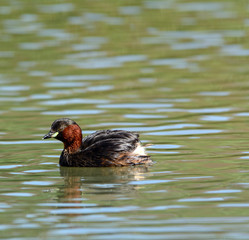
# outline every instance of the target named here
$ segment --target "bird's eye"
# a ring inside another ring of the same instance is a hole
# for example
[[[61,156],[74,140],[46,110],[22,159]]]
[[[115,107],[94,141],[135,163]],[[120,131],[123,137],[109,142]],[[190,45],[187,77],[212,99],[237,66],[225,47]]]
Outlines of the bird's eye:
[[[61,127],[57,130],[58,132],[62,132],[64,129],[63,125],[62,127]]]

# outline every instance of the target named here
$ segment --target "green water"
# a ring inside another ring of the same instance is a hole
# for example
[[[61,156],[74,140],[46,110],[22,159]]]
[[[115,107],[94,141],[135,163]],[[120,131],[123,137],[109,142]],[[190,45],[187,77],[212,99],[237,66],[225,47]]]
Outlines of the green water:
[[[249,5],[247,1],[224,0],[218,1],[155,0],[119,1],[91,1],[83,0],[63,1],[2,0],[0,4],[0,113],[1,117],[0,136],[1,175],[0,208],[0,238],[17,240],[38,239],[190,239],[249,239],[249,172],[248,161],[249,73],[248,69],[249,51],[248,39],[249,21]],[[40,140],[47,133],[53,120],[61,117],[71,117],[81,126],[85,135],[100,129],[122,129],[138,131],[144,144],[152,144],[147,150],[156,164],[150,167],[120,168],[85,168],[75,169],[58,167],[58,160],[62,147],[61,142]]]

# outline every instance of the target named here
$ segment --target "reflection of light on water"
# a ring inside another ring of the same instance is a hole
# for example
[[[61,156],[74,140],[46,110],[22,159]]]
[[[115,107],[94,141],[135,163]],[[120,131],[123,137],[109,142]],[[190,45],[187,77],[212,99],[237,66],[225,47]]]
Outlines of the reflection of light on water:
[[[127,15],[137,15],[141,13],[141,7],[139,6],[121,6],[123,7],[119,7],[119,10],[120,14]]]
[[[89,109],[91,110],[72,110],[56,111],[49,111],[41,112],[42,115],[79,115],[96,114],[102,113],[105,111],[99,110],[93,110]]]
[[[154,83],[158,80],[155,78],[141,78],[137,79],[140,80],[138,81],[146,84],[150,83]]]
[[[13,192],[9,193],[2,193],[1,195],[7,196],[20,197],[30,197],[34,195],[33,193],[28,193],[22,192],[24,193],[18,192]]]
[[[57,4],[40,5],[39,5],[37,9],[38,9],[38,11],[45,13],[54,13],[69,12],[74,10],[74,5],[71,3],[59,3]]]
[[[232,118],[231,117],[221,116],[216,116],[212,115],[214,116],[203,116],[199,119],[206,121],[228,121]]]
[[[187,124],[183,123],[183,124],[164,125],[160,126],[151,126],[153,127],[148,126],[140,127],[136,127],[122,128],[123,130],[134,131],[139,131],[143,132],[148,131],[159,131],[169,129],[179,129],[191,127],[199,127],[202,125],[196,124]]]
[[[42,155],[42,157],[51,158],[59,158],[61,156],[59,155]],[[43,164],[44,164],[44,163],[43,162]],[[54,164],[54,163],[53,162],[53,164]]]
[[[44,101],[40,103],[43,105],[52,105],[54,106],[76,104],[93,104],[108,103],[109,101],[110,100],[98,99],[86,99],[74,98],[72,99],[64,99],[54,100]]]
[[[29,74],[30,76],[41,77],[48,76],[51,74],[49,72],[41,71],[30,71]]]
[[[152,211],[158,211],[171,209],[186,208],[187,208],[187,206],[181,205],[166,205],[164,206],[158,206],[147,208],[147,210]]]
[[[144,114],[125,114],[124,116],[125,118],[140,119],[153,119],[162,118],[166,118],[167,116],[162,115],[158,115],[152,114],[154,115]]]
[[[58,40],[63,40],[67,39],[65,40],[73,39],[74,35],[70,33],[64,31],[66,30],[63,29],[41,29],[40,31],[39,29],[38,36],[47,37],[53,37],[57,39]]]
[[[25,111],[23,112],[28,111],[41,111],[46,110],[44,108],[34,107],[21,107],[17,108],[11,108],[12,111]]]
[[[200,92],[199,95],[206,96],[226,96],[230,95],[230,92],[226,91],[203,91],[205,92]]]
[[[204,193],[210,193],[211,194],[215,193],[216,194],[231,193],[237,193],[242,192],[242,190],[234,189],[222,189],[218,190],[207,191]]]
[[[244,207],[248,208],[249,207],[249,203],[226,203],[222,204],[219,204],[218,207],[226,207],[233,208],[240,207]]]
[[[69,24],[78,25],[82,25],[86,27],[87,28],[92,28],[96,25],[93,25],[99,22],[104,23],[105,23],[109,25],[120,25],[124,24],[124,22],[122,18],[118,17],[110,17],[105,14],[101,13],[98,13],[86,12],[81,16],[79,16],[69,17],[68,22],[69,20]]]
[[[40,206],[47,206],[60,208],[61,207],[80,207],[78,206],[83,207],[90,207],[97,206],[97,204],[91,203],[86,203],[82,202],[84,203],[73,202],[59,203],[60,202],[56,203],[52,203],[53,202],[49,203],[41,203],[37,205]]]
[[[65,88],[72,87],[83,87],[88,85],[88,83],[78,82],[48,82],[43,84],[45,85],[43,86],[48,87],[56,87],[54,88],[59,87]]]
[[[96,44],[89,44],[83,43],[81,44],[73,44],[72,46],[72,50],[77,51],[93,50],[96,50],[100,48],[100,45]]]
[[[98,108],[124,108],[139,109],[154,108],[167,107],[171,107],[174,105],[172,104],[156,103],[122,103],[118,104],[109,104],[97,105]]]
[[[178,202],[209,202],[220,201],[224,201],[225,199],[226,198],[218,197],[215,197],[211,198],[193,198],[179,199]]]
[[[199,65],[198,67],[197,63],[187,61],[192,59],[174,58],[170,58],[168,59],[155,59],[151,61],[151,64],[154,66],[170,66],[171,68],[178,69],[189,69],[191,71],[195,72],[199,72],[200,70]]]
[[[42,186],[46,186],[54,184],[54,182],[50,181],[26,181],[22,182],[23,185],[27,185]]]
[[[78,68],[89,69],[94,69],[109,68],[122,67],[124,63],[128,62],[132,62],[145,61],[148,57],[144,55],[120,55],[122,56],[106,57],[99,57],[93,58],[95,57],[83,59],[80,62],[77,58],[75,59],[65,59],[60,60],[57,62],[63,65],[70,65],[74,66]]]
[[[33,94],[29,96],[31,97],[29,98],[34,99],[39,99],[37,100],[46,99],[50,99],[53,97],[51,95],[47,94]]]
[[[30,86],[19,85],[19,86],[17,85],[15,86],[2,86],[0,87],[0,91],[26,91],[30,89]]]
[[[108,75],[64,75],[62,76],[55,76],[51,77],[51,80],[56,81],[76,81],[93,80],[108,80],[112,79],[112,76]]]
[[[194,113],[217,113],[228,112],[232,110],[232,108],[228,108],[229,107],[225,108],[209,108],[195,109],[191,109],[187,110],[187,112]]]
[[[181,145],[167,144],[156,144],[149,146],[146,148],[153,149],[173,149],[182,147]]]
[[[7,33],[14,34],[28,34],[36,32],[40,30],[43,26],[43,24],[41,23],[25,21],[25,19],[21,19],[23,18],[19,19],[15,19],[17,20],[12,19],[8,19],[4,21],[3,20],[4,29]]]
[[[12,145],[27,144],[37,144],[52,143],[56,143],[56,141],[51,141],[47,140],[49,141],[37,140],[24,140],[22,141],[0,141],[0,145]]]
[[[63,208],[55,209],[50,211],[51,214],[85,214],[102,213],[116,213],[120,212],[133,211],[139,209],[139,207],[135,206],[120,206],[118,207],[99,207],[81,208]],[[63,234],[63,236],[65,232],[66,235],[67,233],[69,230],[70,229],[65,229],[65,231],[61,230],[53,230],[58,233],[58,232],[64,232]],[[87,232],[87,229],[86,230]]]
[[[249,56],[249,49],[243,49],[240,45],[236,44],[232,44],[234,45],[226,45],[222,46],[221,50],[221,54],[228,56]]]
[[[106,122],[104,123],[100,123],[96,124],[88,125],[89,127],[93,127],[108,126],[132,126],[141,125],[145,125],[142,123],[138,123],[122,122]]]
[[[169,1],[155,0],[147,0],[144,2],[145,8],[150,9],[169,9],[174,7],[175,5],[173,1]]]
[[[193,2],[195,3],[189,2],[191,3],[181,3],[177,5],[177,9],[180,11],[198,11],[196,12],[203,11],[217,11],[219,12],[223,10],[225,6],[225,3],[213,2]]]
[[[220,46],[224,43],[223,36],[229,35],[229,32],[219,33],[215,32],[193,31],[160,31],[156,29],[151,29],[150,34],[153,36],[141,38],[141,42],[144,44],[166,44],[170,45],[172,49],[176,50],[193,49],[203,49],[216,46]],[[182,41],[186,39],[189,39],[189,41],[185,42]]]
[[[0,51],[0,57],[3,58],[9,58],[14,57],[15,53],[10,51]]]
[[[0,101],[5,102],[24,102],[28,100],[28,98],[26,97],[0,97]]]
[[[22,167],[24,165],[0,165],[0,169],[11,169],[19,167]]]
[[[147,135],[155,135],[153,136],[160,135],[191,135],[208,134],[212,134],[219,133],[223,132],[223,130],[213,129],[192,129],[190,130],[184,130],[168,131],[154,132],[146,133],[143,134]]]
[[[242,113],[233,114],[236,116],[241,116],[244,117],[242,116],[246,117],[249,116],[249,112],[240,112]]]
[[[84,58],[89,58],[104,57],[108,54],[107,53],[103,51],[82,51],[84,52],[75,53],[66,55],[65,58],[65,59],[60,60],[56,61],[61,64],[67,64],[68,61],[73,61],[71,60],[76,59],[78,60]]]
[[[138,181],[132,181],[128,183],[131,185],[144,185],[153,184],[168,183],[176,181],[177,180],[140,180]]]
[[[114,86],[110,85],[98,85],[100,86],[95,86],[87,87],[87,91],[94,91],[92,92],[99,91],[106,91],[110,90],[114,88]]]

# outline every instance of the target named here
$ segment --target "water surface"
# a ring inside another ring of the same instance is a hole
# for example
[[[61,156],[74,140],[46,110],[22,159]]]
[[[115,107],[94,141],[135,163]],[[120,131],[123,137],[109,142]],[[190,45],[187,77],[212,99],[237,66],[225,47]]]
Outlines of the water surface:
[[[248,97],[248,65],[249,49],[248,42],[249,4],[245,1],[215,1],[209,2],[202,0],[188,2],[183,0],[167,1],[160,0],[120,1],[35,1],[28,0],[12,1],[3,0],[0,4],[1,31],[0,42],[0,99],[1,109],[0,150],[1,159],[0,224],[1,238],[7,239],[100,239],[249,239],[249,174],[248,125],[249,110]],[[41,140],[42,136],[47,133],[53,120],[62,117],[71,117],[81,126],[85,135],[100,129],[123,129],[139,132],[143,144],[148,145],[147,151],[156,163],[150,167],[96,168],[62,168],[57,164],[63,145],[55,140]]]

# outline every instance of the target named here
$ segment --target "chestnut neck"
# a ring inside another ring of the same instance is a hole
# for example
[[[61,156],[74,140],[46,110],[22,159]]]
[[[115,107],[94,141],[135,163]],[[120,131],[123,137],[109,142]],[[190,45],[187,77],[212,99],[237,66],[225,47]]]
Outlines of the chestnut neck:
[[[80,150],[82,143],[82,132],[80,127],[76,124],[72,124],[65,128],[62,133],[62,141],[64,144],[64,150],[68,152],[69,153],[74,153]]]

